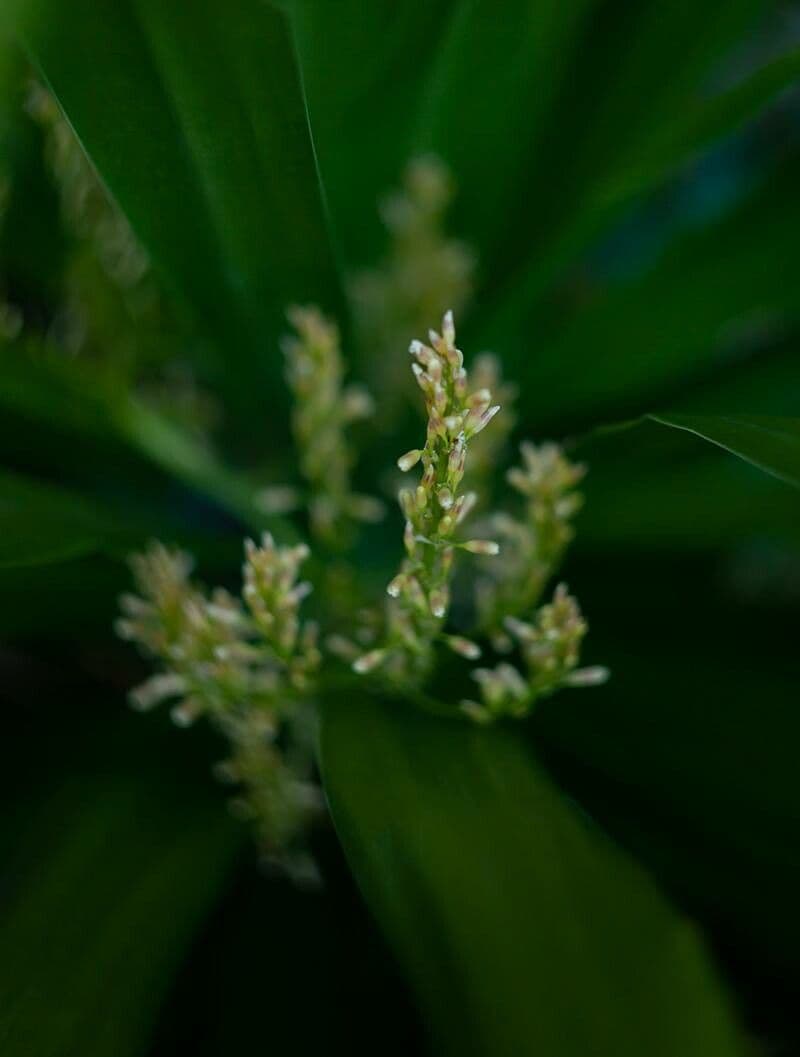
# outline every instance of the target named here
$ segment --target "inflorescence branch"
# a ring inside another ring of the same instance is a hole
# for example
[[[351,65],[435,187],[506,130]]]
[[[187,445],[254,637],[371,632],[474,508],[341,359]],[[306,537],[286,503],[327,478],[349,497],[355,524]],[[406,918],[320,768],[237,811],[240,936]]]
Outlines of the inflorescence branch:
[[[455,330],[451,311],[444,315],[441,334],[431,330],[428,345],[416,340],[411,343],[412,370],[424,395],[428,420],[424,447],[407,452],[397,462],[404,473],[421,463],[422,471],[417,487],[400,491],[399,500],[405,519],[404,541],[406,556],[399,570],[386,589],[390,597],[385,642],[354,660],[353,670],[363,675],[380,667],[393,679],[417,681],[427,675],[432,665],[434,645],[442,636],[450,604],[450,586],[456,549],[483,555],[497,554],[498,544],[491,540],[460,538],[459,529],[475,504],[475,493],[461,491],[470,441],[489,424],[500,408],[492,404],[489,389],[471,390],[462,352],[455,345]],[[460,636],[449,636],[444,639],[453,649],[468,657],[478,657],[479,647]]]
[[[366,605],[368,581],[363,566],[344,557],[356,521],[376,519],[378,502],[353,491],[351,478],[356,456],[346,434],[349,424],[370,414],[372,402],[363,389],[345,386],[338,329],[314,307],[289,310],[296,334],[284,342],[288,381],[293,397],[293,428],[313,536],[339,555],[322,566],[320,613],[326,628],[327,659],[320,653],[317,624],[301,619],[300,608],[312,585],[298,576],[309,548],[279,546],[266,534],[260,544],[246,542],[241,597],[220,589],[209,593],[192,580],[190,556],[157,544],[131,561],[139,593],[122,597],[118,632],[160,663],[162,669],[131,693],[133,706],[144,710],[170,699],[174,720],[182,726],[205,714],[227,738],[231,755],[218,769],[221,777],[238,785],[235,807],[254,822],[267,855],[298,873],[308,871],[310,859],[303,852],[303,832],[322,804],[312,765],[316,699],[326,684],[325,668],[343,659],[355,673],[412,697],[435,671],[438,646],[476,662],[486,650],[499,656],[470,672],[478,687],[477,699],[462,700],[452,711],[480,723],[528,716],[538,701],[563,687],[596,686],[608,677],[604,667],[578,667],[587,625],[576,601],[560,583],[549,602],[541,602],[574,534],[572,522],[583,500],[576,488],[586,471],[554,444],[522,444],[522,465],[509,471],[506,480],[524,499],[516,515],[492,511],[492,479],[515,420],[492,399],[513,400],[514,389],[501,379],[498,361],[485,354],[477,358],[470,378],[456,340],[452,311],[445,312],[440,332],[411,342],[412,372],[423,395],[427,421],[424,443],[396,460],[404,474],[419,468],[417,484],[400,489],[398,499],[405,520],[403,561],[388,585],[384,607]],[[381,295],[389,298],[406,263],[410,269],[426,239],[441,258],[435,271],[454,280],[466,271],[456,252],[448,264],[439,221],[450,192],[442,171],[428,161],[409,171],[408,187],[388,212],[395,233],[396,274]],[[296,492],[274,487],[261,497],[272,512],[300,505]],[[477,557],[477,573],[454,580],[458,552]],[[473,512],[480,519],[469,533],[465,524]],[[451,595],[461,591],[452,624]]]
[[[308,487],[307,504],[312,534],[327,546],[339,549],[350,542],[353,521],[378,522],[384,514],[383,504],[373,497],[354,493],[350,478],[356,461],[355,451],[347,437],[347,428],[355,422],[369,417],[373,411],[372,397],[361,385],[344,385],[344,369],[338,327],[316,308],[293,306],[287,314],[297,334],[284,338],[283,347],[286,363],[286,376],[293,400],[292,424],[300,471]],[[285,513],[303,504],[301,495],[291,488],[280,486],[265,489],[260,496],[261,507],[268,513]]]

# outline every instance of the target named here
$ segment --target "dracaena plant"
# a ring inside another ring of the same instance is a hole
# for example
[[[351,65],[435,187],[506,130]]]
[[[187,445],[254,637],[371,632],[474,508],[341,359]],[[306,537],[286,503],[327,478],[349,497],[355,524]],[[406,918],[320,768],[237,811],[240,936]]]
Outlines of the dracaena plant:
[[[162,669],[131,693],[131,704],[141,711],[171,699],[174,722],[183,726],[206,714],[228,739],[232,753],[217,771],[240,788],[233,805],[254,821],[264,854],[306,879],[313,867],[303,845],[304,830],[323,802],[310,777],[315,702],[338,658],[359,676],[370,676],[409,698],[430,679],[441,646],[470,662],[482,657],[480,642],[447,626],[457,554],[503,559],[477,579],[473,621],[478,637],[490,636],[503,654],[518,646],[523,669],[506,659],[471,671],[482,700],[461,700],[462,714],[481,723],[529,714],[537,700],[565,686],[590,686],[606,680],[602,667],[577,668],[586,625],[576,601],[560,583],[550,603],[538,604],[572,534],[570,520],[581,504],[575,487],[585,469],[571,463],[555,444],[523,444],[524,468],[511,468],[508,481],[527,496],[526,516],[520,522],[498,512],[485,515],[506,541],[468,537],[469,518],[479,499],[476,492],[463,490],[472,446],[501,410],[487,387],[473,388],[462,351],[457,347],[453,313],[446,311],[440,331],[411,342],[412,372],[424,396],[427,421],[424,446],[402,454],[396,462],[403,474],[422,467],[418,484],[399,491],[405,557],[386,588],[387,604],[361,613],[361,627],[333,632],[301,617],[301,605],[314,586],[299,576],[311,549],[304,543],[280,546],[267,531],[260,542],[246,541],[240,598],[220,588],[209,592],[191,580],[192,558],[158,543],[131,561],[138,594],[124,594],[118,632],[161,663]],[[376,500],[353,494],[349,476],[353,455],[346,433],[347,423],[370,404],[363,390],[345,389],[337,328],[315,309],[292,309],[288,314],[298,333],[284,342],[288,381],[294,395],[294,431],[307,491],[311,535],[338,552],[351,534],[351,520],[381,512]],[[341,599],[320,598],[318,606],[324,620],[341,609]],[[286,487],[267,491],[266,502],[284,507]]]
[[[7,1],[0,15],[0,690],[5,700],[0,938],[0,1035],[3,1057],[170,1057],[174,1053],[438,1053],[472,1057],[722,1057],[796,1053],[800,966],[796,673],[797,535],[797,346],[800,288],[796,28],[786,3],[722,0],[696,5],[639,0],[511,1],[141,0]]]

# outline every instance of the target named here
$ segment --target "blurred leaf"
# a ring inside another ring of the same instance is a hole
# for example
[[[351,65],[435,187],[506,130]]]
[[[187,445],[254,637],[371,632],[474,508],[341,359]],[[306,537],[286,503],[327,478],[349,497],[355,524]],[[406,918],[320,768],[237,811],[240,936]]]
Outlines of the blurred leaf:
[[[796,194],[797,162],[794,158],[732,214],[703,229],[689,233],[665,250],[649,269],[634,279],[575,291],[573,305],[561,323],[544,329],[529,319],[529,334],[536,334],[536,352],[531,354],[527,343],[516,346],[515,367],[523,372],[522,413],[548,430],[566,424],[613,413],[640,412],[643,405],[712,369],[722,370],[738,351],[738,344],[754,326],[779,329],[786,318],[793,319],[800,305],[800,254],[797,250],[800,227],[800,204]]]
[[[661,561],[669,552],[726,553],[748,540],[761,539],[796,546],[800,541],[797,493],[773,476],[758,471],[742,459],[733,459],[715,445],[702,441],[686,430],[665,427],[648,417],[593,431],[571,445],[572,454],[590,467],[583,488],[586,503],[579,516],[575,546],[579,554],[602,550],[619,554],[634,553],[641,555],[655,547]]]
[[[730,549],[751,538],[777,539],[797,545],[800,541],[797,494],[772,478],[758,473],[736,460],[723,458],[721,453],[700,454],[685,433],[686,443],[672,450],[673,458],[644,467],[637,460],[629,462],[622,443],[601,456],[598,450],[593,454],[585,487],[586,505],[580,516],[576,546],[579,551],[610,550],[620,554],[650,552],[656,561],[656,553],[701,551],[718,552],[722,547]],[[648,452],[654,447],[649,441],[635,441]]]
[[[277,528],[282,538],[289,539],[293,533],[288,523],[282,519],[268,516],[260,510],[256,501],[257,485],[232,471],[206,447],[144,402],[132,397],[118,402],[114,410],[114,417],[120,432],[136,449],[179,480],[217,502],[223,508],[236,516],[251,529]]]
[[[800,423],[789,417],[670,412],[596,430],[575,445],[576,454],[587,459],[591,468],[585,486],[587,504],[580,518],[577,544],[580,550],[602,547],[622,552],[656,546],[664,550],[729,548],[753,537],[799,543],[798,496],[779,481],[797,485],[800,477]],[[716,448],[734,453],[751,466],[724,457]],[[712,449],[696,442],[698,437],[716,446]],[[766,472],[767,476],[753,472],[752,465]]]
[[[503,235],[509,218],[508,202],[522,181],[528,182],[533,152],[565,80],[570,76],[572,64],[579,60],[575,54],[594,8],[596,0],[575,0],[566,4],[553,0],[513,0],[505,5],[501,19],[492,0],[470,0],[452,5],[452,13],[432,67],[418,123],[415,148],[439,152],[452,166],[459,189],[459,212],[470,239],[476,242],[493,274],[506,267],[504,244],[498,244],[498,234]],[[528,223],[527,215],[513,217],[515,223]],[[491,76],[476,76],[476,70],[491,71]]]
[[[406,705],[338,701],[330,703],[323,717],[322,763],[325,785],[340,838],[366,896],[412,978],[443,1046],[448,1052],[496,1056],[529,1053],[635,1055],[722,1055],[742,1052],[725,1003],[691,928],[671,913],[643,874],[610,846],[554,791],[516,735],[507,729],[487,730],[416,714]]]
[[[796,487],[800,487],[800,419],[772,416],[742,415],[694,415],[671,413],[663,413],[648,416],[656,422],[692,433],[744,459],[751,464]]]
[[[616,557],[581,561],[572,573],[591,626],[587,660],[609,664],[613,675],[607,686],[589,694],[569,692],[541,703],[531,723],[536,743],[564,787],[632,849],[693,914],[701,913],[727,947],[733,947],[749,972],[792,994],[791,1011],[797,1008],[800,955],[800,916],[796,898],[800,877],[796,832],[800,809],[796,746],[800,737],[795,654],[795,618],[800,590],[800,569],[797,546],[780,549],[746,543],[733,553],[690,558],[620,551]],[[798,502],[793,492],[773,481],[773,486]]]
[[[397,4],[394,0],[374,0],[366,5],[360,0],[292,0],[288,4],[307,99],[309,117],[336,238],[348,268],[376,255],[382,248],[382,234],[376,210],[378,196],[397,183],[402,167],[420,146],[414,140],[413,124],[425,97],[429,73],[436,61],[444,28],[456,4],[449,0]]]
[[[42,484],[19,476],[0,472],[0,568],[56,562],[88,554],[115,543],[119,544],[124,533],[119,525],[114,524],[109,513],[99,510],[83,499],[53,485]]]
[[[664,5],[654,1],[615,0],[595,5],[583,28],[570,73],[552,107],[545,134],[530,145],[513,194],[504,204],[502,212],[503,235],[494,256],[502,252],[501,267],[493,272],[497,288],[505,280],[503,299],[514,298],[522,311],[544,291],[609,217],[596,217],[595,190],[614,179],[620,165],[627,166],[648,144],[654,130],[673,122],[675,113],[692,110],[705,93],[709,76],[738,39],[766,9],[756,0],[714,0],[700,8],[685,2]],[[519,100],[506,99],[504,108],[519,105]]]
[[[771,61],[731,88],[697,104],[689,111],[674,116],[670,122],[655,130],[651,139],[630,168],[605,188],[598,192],[598,204],[620,203],[655,187],[677,166],[715,141],[724,138],[761,111],[781,93],[797,84],[800,73],[800,49],[795,49]]]
[[[381,1057],[424,1057],[423,1034],[409,994],[356,889],[333,833],[325,832],[325,848],[314,847],[325,883],[322,887],[305,891],[281,876],[271,876],[247,863],[224,896],[161,1014],[156,1044],[147,1057],[230,1057],[273,1053],[357,1057],[375,1057],[377,1040]],[[354,1016],[353,995],[358,995],[358,1016]]]
[[[30,48],[87,152],[164,277],[184,299],[218,345],[220,377],[232,406],[263,404],[259,383],[279,377],[277,343],[286,304],[298,300],[337,301],[337,290],[306,116],[284,15],[259,0],[162,4],[152,0],[79,0],[67,10],[57,3],[45,3],[42,25],[29,41]]]
[[[86,457],[76,442],[80,439],[107,447],[122,444],[170,476],[214,502],[255,532],[269,526],[288,540],[294,533],[286,520],[264,515],[255,500],[259,485],[245,474],[229,469],[207,444],[135,395],[92,384],[92,373],[89,365],[59,360],[52,355],[35,358],[25,349],[12,347],[6,350],[0,375],[0,405],[38,425],[52,426],[66,434],[66,451]],[[57,464],[62,452],[54,453],[49,443],[45,452],[48,462]]]
[[[181,786],[172,756],[149,757],[145,766],[121,765],[119,747],[111,739],[91,752],[88,762],[69,755],[69,776],[46,784],[46,794],[33,803],[17,803],[9,836],[7,814],[2,832],[4,888],[0,920],[0,950],[5,971],[0,980],[0,1046],[7,1057],[142,1057],[163,997],[198,925],[209,911],[231,866],[240,834],[218,803],[214,809],[191,783]]]

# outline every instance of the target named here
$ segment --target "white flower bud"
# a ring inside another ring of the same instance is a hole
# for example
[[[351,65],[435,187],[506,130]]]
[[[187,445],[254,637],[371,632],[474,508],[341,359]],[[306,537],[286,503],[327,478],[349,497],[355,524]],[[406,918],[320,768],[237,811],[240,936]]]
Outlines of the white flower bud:
[[[301,503],[301,496],[297,489],[289,486],[276,485],[262,489],[255,497],[255,501],[259,509],[265,513],[276,515],[289,513],[297,509]]]
[[[432,615],[437,619],[441,619],[445,616],[449,602],[449,593],[446,587],[442,586],[434,589],[431,593],[430,598],[430,610]]]
[[[412,449],[406,453],[397,460],[397,464],[400,470],[405,473],[412,469],[419,461],[423,453],[421,449]]]
[[[446,343],[450,346],[454,345],[455,337],[455,329],[453,313],[451,309],[444,313],[442,325],[442,335]]]
[[[352,670],[358,674],[368,674],[380,666],[383,662],[386,656],[386,649],[375,649],[359,657],[352,663]]]
[[[464,521],[474,508],[477,502],[477,494],[474,492],[469,492],[458,498],[456,505],[456,522],[459,524]]]
[[[499,554],[500,550],[499,543],[495,541],[474,539],[476,540],[469,540],[460,544],[461,548],[473,554],[487,556],[495,556]]]
[[[407,577],[401,573],[394,577],[387,586],[386,590],[388,595],[393,598],[398,598],[400,595],[406,583]]]
[[[446,636],[445,641],[451,650],[461,656],[469,660],[476,660],[480,658],[481,654],[481,650],[478,644],[467,638],[460,636]]]
[[[565,679],[565,685],[572,687],[588,687],[600,685],[606,682],[610,676],[610,672],[606,667],[600,666],[594,666],[575,670],[569,673]]]

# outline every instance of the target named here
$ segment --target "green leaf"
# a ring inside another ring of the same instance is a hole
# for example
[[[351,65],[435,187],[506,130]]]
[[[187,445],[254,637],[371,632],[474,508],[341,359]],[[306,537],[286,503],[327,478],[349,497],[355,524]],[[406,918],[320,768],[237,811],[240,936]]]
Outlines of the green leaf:
[[[775,100],[782,92],[796,84],[800,75],[800,49],[795,49],[767,63],[730,89],[697,104],[687,112],[676,116],[663,127],[656,129],[653,136],[627,170],[621,165],[622,175],[597,193],[598,204],[620,204],[657,186],[672,170],[713,143],[729,135]]]
[[[485,730],[414,713],[408,705],[363,701],[330,703],[323,716],[322,773],[337,830],[364,894],[409,973],[445,1052],[496,1057],[535,1053],[714,1057],[742,1052],[729,1011],[693,929],[668,909],[645,875],[614,848],[554,790],[516,733],[506,729]]]
[[[229,872],[240,835],[218,801],[206,799],[191,782],[181,785],[174,758],[149,752],[145,762],[123,765],[113,730],[103,724],[108,744],[97,743],[87,757],[76,754],[72,735],[63,740],[70,751],[69,772],[58,781],[46,780],[41,796],[15,802],[16,813],[6,817],[0,836],[4,867],[4,898],[0,916],[0,954],[5,970],[0,981],[0,1049],[9,1057],[141,1057],[173,975]]]
[[[612,680],[595,692],[562,694],[543,702],[532,720],[532,734],[560,783],[636,854],[693,915],[701,915],[733,958],[727,964],[740,975],[745,1001],[752,1001],[756,977],[768,1003],[785,982],[792,1012],[796,1008],[800,961],[800,916],[797,909],[800,863],[794,836],[800,808],[796,747],[800,738],[795,655],[795,611],[798,594],[798,548],[771,544],[763,537],[732,552],[698,557],[621,549],[594,561],[584,558],[573,576],[592,627],[587,642],[591,657],[611,666]],[[781,492],[797,505],[796,493],[761,474],[750,475]]]
[[[692,433],[736,455],[762,470],[796,487],[800,487],[800,419],[774,416],[742,415],[707,415],[668,413],[648,415],[655,422]]]
[[[614,179],[619,167],[648,146],[653,130],[671,122],[676,111],[691,110],[706,93],[706,83],[721,60],[764,9],[756,0],[714,0],[701,9],[683,2],[667,6],[651,0],[635,4],[613,2],[594,5],[584,24],[567,79],[553,106],[544,136],[531,144],[513,195],[503,205],[502,261],[494,280],[508,279],[503,297],[511,296],[519,283],[523,288],[522,304],[540,295],[611,218],[597,215],[596,190]],[[521,100],[505,97],[503,109],[520,106]]]
[[[767,539],[795,546],[800,538],[797,495],[784,483],[798,484],[798,420],[778,415],[732,415],[726,411],[736,394],[789,409],[795,372],[792,357],[765,364],[763,373],[752,363],[730,387],[721,386],[718,401],[713,386],[697,396],[686,410],[651,415],[595,430],[573,444],[572,451],[591,466],[585,485],[586,505],[580,516],[577,548],[589,552],[599,547],[623,553],[657,547],[663,551],[732,549],[751,539]],[[783,387],[779,401],[763,399],[773,383]],[[725,457],[719,449],[739,455],[738,460]],[[752,465],[766,472],[753,473]]]
[[[406,161],[419,148],[412,130],[426,93],[429,73],[436,59],[442,33],[455,5],[449,0],[428,0],[424,3],[397,3],[392,0],[374,0],[366,5],[360,0],[293,0],[288,5],[307,101],[310,122],[337,242],[349,268],[380,252],[383,237],[376,209],[378,197],[395,184]]]
[[[501,269],[506,267],[503,240],[510,220],[509,199],[518,192],[521,182],[527,183],[540,160],[531,163],[538,141],[574,65],[594,0],[575,0],[567,5],[556,0],[512,0],[505,5],[501,19],[492,0],[473,0],[453,5],[452,14],[432,66],[415,137],[416,150],[434,150],[451,164],[459,187],[459,211],[468,234]],[[513,216],[513,224],[527,223],[527,214]],[[476,71],[491,71],[490,76],[476,75]]]
[[[0,568],[57,562],[95,552],[116,541],[120,534],[120,526],[114,524],[110,516],[78,496],[52,485],[42,484],[20,476],[0,472]]]
[[[209,450],[179,427],[141,401],[133,397],[118,402],[114,409],[114,419],[120,432],[138,451],[179,480],[219,503],[221,507],[236,516],[251,529],[275,528],[284,539],[290,539],[294,534],[288,523],[282,519],[268,516],[260,510],[256,501],[257,485],[246,477],[233,472]]]
[[[11,347],[5,350],[0,375],[0,405],[34,427],[33,437],[42,435],[42,425],[64,435],[62,447],[53,453],[53,443],[47,443],[41,457],[50,465],[65,455],[75,454],[79,460],[91,457],[99,444],[102,452],[93,456],[97,462],[109,449],[117,466],[122,447],[219,505],[253,531],[270,528],[287,540],[295,534],[286,520],[265,515],[255,500],[259,485],[246,474],[231,470],[206,444],[135,395],[92,384],[92,370],[85,364],[63,361],[52,355],[30,356],[26,348]]]
[[[640,412],[644,401],[652,405],[660,396],[713,370],[719,373],[734,363],[741,343],[755,327],[779,332],[784,321],[793,319],[800,305],[800,261],[796,235],[800,225],[800,207],[795,190],[799,162],[791,158],[731,214],[700,230],[691,231],[665,249],[650,267],[634,278],[589,288],[554,325],[528,314],[524,337],[513,346],[514,367],[522,373],[521,410],[542,429],[569,428],[570,421]],[[530,355],[530,340],[536,339],[536,356]]]
[[[299,300],[337,301],[337,286],[304,106],[285,16],[261,0],[201,0],[197,3],[163,4],[153,0],[80,0],[69,7],[45,0],[37,30],[29,32],[28,45],[86,151],[160,271],[217,345],[220,382],[234,406],[264,404],[260,384],[279,375],[277,344],[287,303]]]

